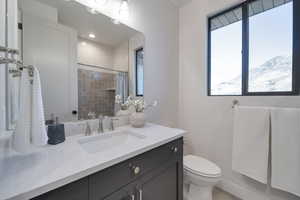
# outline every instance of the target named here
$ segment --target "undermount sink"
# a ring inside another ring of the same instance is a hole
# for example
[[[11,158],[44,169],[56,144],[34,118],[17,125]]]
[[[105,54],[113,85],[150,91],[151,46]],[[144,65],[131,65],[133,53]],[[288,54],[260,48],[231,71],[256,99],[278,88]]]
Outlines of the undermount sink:
[[[79,139],[78,142],[85,151],[89,153],[103,152],[111,150],[117,148],[122,148],[122,146],[136,143],[146,138],[146,136],[136,133],[134,133],[130,131],[116,131],[114,132],[101,134],[94,136],[88,136],[84,138]]]

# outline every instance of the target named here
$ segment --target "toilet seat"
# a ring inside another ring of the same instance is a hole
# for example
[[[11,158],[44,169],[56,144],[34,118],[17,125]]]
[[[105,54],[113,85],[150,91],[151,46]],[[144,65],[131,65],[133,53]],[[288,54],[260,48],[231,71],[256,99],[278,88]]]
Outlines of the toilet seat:
[[[202,176],[204,177],[213,178],[220,177],[221,175],[221,169],[215,164],[208,160],[204,158],[192,155],[189,155],[184,157],[184,169],[196,175]]]

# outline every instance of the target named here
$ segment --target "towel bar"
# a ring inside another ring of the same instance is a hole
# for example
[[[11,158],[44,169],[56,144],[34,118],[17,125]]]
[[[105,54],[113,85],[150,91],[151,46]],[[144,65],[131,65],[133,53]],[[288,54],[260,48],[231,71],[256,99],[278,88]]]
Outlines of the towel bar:
[[[5,58],[0,56],[0,65],[3,64],[14,64],[18,67],[15,69],[9,69],[9,73],[13,74],[13,77],[17,77],[21,76],[21,72],[24,68],[28,69],[29,76],[33,78],[34,70],[33,66],[27,66],[23,65],[23,62],[15,59],[13,58]]]
[[[19,55],[19,50],[15,49],[8,48],[3,46],[0,46],[0,52],[2,52],[14,55]]]

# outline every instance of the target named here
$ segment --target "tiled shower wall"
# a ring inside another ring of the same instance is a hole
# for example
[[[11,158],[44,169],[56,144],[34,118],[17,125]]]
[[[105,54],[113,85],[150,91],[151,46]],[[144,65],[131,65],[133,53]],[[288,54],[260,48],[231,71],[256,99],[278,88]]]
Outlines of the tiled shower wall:
[[[79,69],[78,72],[78,107],[79,111],[78,114],[80,119],[88,119],[88,112],[92,112],[96,113],[97,118],[100,114],[104,116],[114,116],[115,105],[116,83],[116,74]]]

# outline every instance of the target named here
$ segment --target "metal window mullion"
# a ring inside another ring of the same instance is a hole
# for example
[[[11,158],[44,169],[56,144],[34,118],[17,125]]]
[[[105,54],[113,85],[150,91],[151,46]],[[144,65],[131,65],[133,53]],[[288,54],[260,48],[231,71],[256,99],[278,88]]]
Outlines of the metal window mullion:
[[[300,52],[300,24],[299,26],[300,18],[300,12],[299,14],[300,6],[300,1],[298,0],[294,0],[293,3],[293,57],[292,55],[293,63],[293,77],[292,75],[293,81],[293,93],[299,95],[300,91],[300,56],[299,58]]]
[[[246,3],[244,3],[242,7],[242,50],[242,95],[247,95],[248,93],[248,89],[249,83],[248,79],[249,69],[249,13],[248,4]]]
[[[207,89],[208,87],[207,95],[210,96],[211,96],[211,30],[212,32],[211,28],[212,18],[210,18],[208,19],[207,30],[208,28],[207,37],[207,48],[208,52],[207,59],[208,57],[207,62],[207,66],[208,64],[207,71]]]

